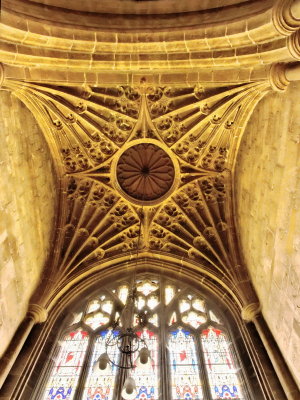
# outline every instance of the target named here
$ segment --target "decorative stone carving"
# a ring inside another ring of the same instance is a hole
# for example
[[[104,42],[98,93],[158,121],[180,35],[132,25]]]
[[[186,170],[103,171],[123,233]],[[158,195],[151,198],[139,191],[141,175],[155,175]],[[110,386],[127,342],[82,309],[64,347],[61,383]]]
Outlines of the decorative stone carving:
[[[140,88],[127,86],[105,87],[49,87],[28,82],[14,93],[35,103],[38,118],[45,124],[45,133],[61,173],[61,211],[52,264],[49,268],[61,285],[83,274],[88,274],[90,268],[97,268],[117,257],[131,257],[138,247],[143,252],[157,253],[162,260],[166,257],[179,258],[202,264],[209,271],[209,275],[223,282],[227,281],[235,282],[232,290],[238,291],[238,275],[235,266],[241,264],[236,246],[230,189],[231,185],[230,170],[234,164],[236,152],[245,123],[256,103],[270,88],[268,82],[254,82],[229,87],[216,87],[201,85],[182,87],[144,86]],[[20,84],[10,80],[8,84],[19,89]]]
[[[46,321],[48,317],[48,313],[46,309],[43,307],[37,304],[30,304],[29,307],[29,311],[28,309],[27,315],[34,320],[35,323],[42,323]]]
[[[169,191],[174,181],[174,167],[171,159],[167,153],[159,147],[151,143],[144,143],[135,145],[126,150],[121,156],[117,165],[117,178],[120,186],[125,193],[137,200],[148,201],[157,200]]]
[[[273,22],[275,27],[280,34],[287,36],[291,34],[295,31],[300,28],[299,4],[299,0],[278,0],[274,6],[273,11]]]
[[[259,303],[253,303],[249,304],[242,309],[242,317],[246,322],[250,322],[254,320],[256,316],[260,313],[261,309],[261,307]]]
[[[288,86],[290,82],[289,81],[286,77],[285,71],[286,67],[286,64],[281,63],[277,63],[272,65],[269,72],[269,78],[271,87],[276,91],[280,92],[285,91]]]

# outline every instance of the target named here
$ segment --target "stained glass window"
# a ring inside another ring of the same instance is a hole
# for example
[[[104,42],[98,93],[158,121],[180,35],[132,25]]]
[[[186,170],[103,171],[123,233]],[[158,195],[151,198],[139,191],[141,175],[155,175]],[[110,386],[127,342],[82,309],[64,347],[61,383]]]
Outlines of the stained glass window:
[[[170,333],[168,343],[170,364],[171,366],[171,372],[172,380],[171,384],[172,390],[172,400],[186,400],[188,399],[199,400],[203,398],[199,372],[198,358],[196,353],[195,342],[194,338],[190,332],[184,329],[180,328]]]
[[[138,353],[136,353],[134,362],[137,366],[131,374],[131,375],[135,380],[137,388],[137,395],[136,399],[142,400],[146,399],[157,400],[159,396],[158,389],[158,339],[156,335],[151,331],[147,329],[143,329],[145,330],[137,332],[138,336],[142,338],[146,341],[148,349],[150,350],[151,358],[151,362],[149,366],[145,368],[141,368],[138,363]]]
[[[141,344],[149,349],[151,357],[149,365],[145,366],[141,364],[138,351],[134,353],[132,360],[134,367],[129,374],[135,380],[137,392],[135,400],[208,400],[204,394],[210,392],[210,400],[223,399],[250,400],[242,379],[241,367],[236,364],[233,347],[226,332],[226,324],[218,310],[211,309],[206,300],[182,282],[169,281],[149,274],[140,277],[135,281],[137,295],[133,309],[133,330],[143,340]],[[90,296],[83,307],[70,315],[68,321],[73,321],[69,327],[72,331],[63,335],[51,356],[51,366],[46,370],[49,375],[42,393],[38,390],[33,400],[112,400],[121,398],[118,392],[122,387],[126,374],[120,372],[114,364],[121,362],[118,346],[109,346],[107,339],[118,335],[123,329],[120,322],[122,311],[127,303],[129,292],[132,292],[133,283],[121,279],[102,289],[98,295]],[[111,360],[103,371],[99,367],[99,357],[106,352]],[[170,377],[170,382],[160,379],[163,377]],[[144,317],[145,327],[141,322],[141,313]]]
[[[203,331],[201,337],[203,348],[205,363],[208,375],[211,392],[213,399],[244,399],[240,385],[231,353],[229,349],[229,344],[225,334],[221,330],[210,327]]]
[[[63,340],[60,343],[58,354],[54,361],[54,365],[52,369],[50,379],[49,379],[42,399],[45,400],[62,400],[60,399],[71,400],[74,398],[75,391],[82,367],[88,342],[88,332],[80,329],[79,330],[73,331],[64,336]]]
[[[165,302],[167,306],[172,300],[175,294],[175,290],[173,286],[169,285],[168,284],[165,288]]]
[[[101,354],[103,354],[106,350],[105,342],[108,336],[113,335],[117,335],[118,332],[111,329],[102,331],[95,341],[93,349],[93,353],[89,365],[89,370],[83,397],[82,399],[87,400],[113,400],[115,377],[117,368],[113,365],[109,365],[105,370],[101,371],[97,365],[97,361]],[[112,360],[116,363],[118,360],[118,355],[117,349],[112,347],[108,347],[107,351],[110,358]]]

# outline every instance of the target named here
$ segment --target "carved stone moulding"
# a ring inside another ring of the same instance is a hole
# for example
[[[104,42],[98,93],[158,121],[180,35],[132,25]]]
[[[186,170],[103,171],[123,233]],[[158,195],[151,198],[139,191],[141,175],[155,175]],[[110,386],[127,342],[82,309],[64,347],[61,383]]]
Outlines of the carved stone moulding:
[[[176,184],[177,169],[171,155],[158,141],[152,140],[147,140],[145,144],[138,141],[134,141],[120,154],[115,163],[115,186],[126,199],[133,203],[141,205],[151,205],[159,203],[171,194]]]

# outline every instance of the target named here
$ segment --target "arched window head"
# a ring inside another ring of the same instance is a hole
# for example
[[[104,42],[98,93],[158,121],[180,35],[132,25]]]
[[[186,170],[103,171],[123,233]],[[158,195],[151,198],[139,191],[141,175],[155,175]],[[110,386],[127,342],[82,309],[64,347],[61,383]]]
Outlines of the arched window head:
[[[150,400],[204,400],[229,399],[250,400],[249,389],[245,383],[242,366],[238,361],[238,356],[228,329],[228,324],[218,309],[211,307],[211,303],[198,291],[181,282],[154,275],[139,275],[133,280],[120,280],[99,290],[96,294],[86,300],[85,305],[76,313],[66,319],[67,323],[51,355],[49,362],[45,367],[41,381],[33,397],[34,400],[118,400],[123,399]],[[118,368],[124,364],[124,355],[120,351],[120,346],[128,346],[127,338],[120,335],[129,330],[135,334],[135,342],[129,346],[137,346],[131,357],[132,368]],[[132,307],[128,307],[132,298],[134,303]]]

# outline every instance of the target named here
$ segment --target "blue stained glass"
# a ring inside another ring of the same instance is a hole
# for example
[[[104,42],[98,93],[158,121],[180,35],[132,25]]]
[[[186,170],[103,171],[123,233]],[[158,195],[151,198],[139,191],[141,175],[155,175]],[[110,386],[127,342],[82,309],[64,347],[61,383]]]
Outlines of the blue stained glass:
[[[86,350],[88,342],[88,333],[82,330],[78,330],[68,333],[60,343],[60,347],[52,369],[50,377],[47,383],[46,389],[42,398],[44,400],[72,400],[74,396],[79,377],[81,371]]]
[[[199,374],[198,358],[197,357],[194,338],[189,331],[179,328],[179,329],[170,333],[168,345],[171,368],[172,384],[172,400],[199,400],[203,399],[202,389]]]
[[[203,347],[205,363],[208,375],[210,386],[210,388],[213,399],[244,399],[243,395],[231,354],[228,341],[225,334],[221,330],[210,327],[202,332],[201,338]]]
[[[118,369],[113,365],[108,364],[107,369],[101,371],[97,365],[97,361],[100,355],[106,352],[106,347],[105,343],[108,337],[109,336],[113,335],[114,337],[118,335],[118,331],[109,330],[101,331],[94,344],[93,353],[90,364],[88,376],[86,380],[86,383],[82,400],[112,400],[114,391],[115,381],[115,376]],[[118,349],[113,346],[111,347],[108,346],[107,353],[112,361],[117,362],[119,355]]]

